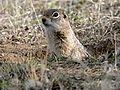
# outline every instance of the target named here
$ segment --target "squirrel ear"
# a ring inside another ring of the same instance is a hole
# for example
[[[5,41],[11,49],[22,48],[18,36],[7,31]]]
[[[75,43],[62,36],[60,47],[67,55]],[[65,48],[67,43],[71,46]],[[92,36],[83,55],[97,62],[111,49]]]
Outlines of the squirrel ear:
[[[64,18],[67,18],[67,14],[65,12],[63,15]]]
[[[68,17],[66,13],[63,9],[61,9],[63,16],[63,18],[67,18]]]
[[[68,17],[65,11],[63,11],[63,18],[67,18]]]

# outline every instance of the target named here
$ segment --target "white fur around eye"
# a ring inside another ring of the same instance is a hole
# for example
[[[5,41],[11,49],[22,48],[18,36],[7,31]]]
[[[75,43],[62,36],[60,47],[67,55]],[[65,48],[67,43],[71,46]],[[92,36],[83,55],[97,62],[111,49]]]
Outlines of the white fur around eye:
[[[54,12],[52,15],[53,18],[58,18],[60,16],[59,12]]]

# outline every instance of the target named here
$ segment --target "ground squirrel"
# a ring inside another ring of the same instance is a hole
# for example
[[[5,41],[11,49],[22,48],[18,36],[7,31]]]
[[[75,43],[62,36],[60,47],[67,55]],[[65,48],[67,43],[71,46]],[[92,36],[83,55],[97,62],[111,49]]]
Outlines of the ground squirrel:
[[[65,10],[57,9],[48,9],[43,12],[42,22],[45,29],[45,34],[47,38],[48,42],[48,47],[50,51],[51,52],[58,56],[61,56],[68,57],[68,58],[77,62],[79,62],[85,58],[85,57],[89,57],[88,56],[87,52],[84,47],[79,41],[76,37],[71,27],[69,22],[68,17],[64,11]]]

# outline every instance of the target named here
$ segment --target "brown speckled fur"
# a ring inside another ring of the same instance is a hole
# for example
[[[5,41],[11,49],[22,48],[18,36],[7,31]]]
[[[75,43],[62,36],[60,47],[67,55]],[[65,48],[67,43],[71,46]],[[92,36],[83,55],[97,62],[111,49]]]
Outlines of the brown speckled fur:
[[[59,9],[49,9],[45,11],[44,10],[43,17],[44,20],[42,20],[45,30],[45,33],[48,41],[48,45],[50,52],[52,52],[58,56],[61,56],[68,57],[74,60],[75,61],[79,62],[86,57],[88,57],[88,53],[87,52],[84,48],[83,46],[76,37],[70,25],[68,18],[66,14],[63,10]],[[56,11],[59,15],[59,17],[56,17],[58,18],[52,16],[53,12],[54,14]]]

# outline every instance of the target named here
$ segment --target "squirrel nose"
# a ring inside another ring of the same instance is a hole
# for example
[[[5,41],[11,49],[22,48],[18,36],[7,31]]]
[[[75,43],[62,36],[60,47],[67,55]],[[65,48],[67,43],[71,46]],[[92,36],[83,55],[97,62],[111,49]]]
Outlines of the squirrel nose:
[[[45,18],[42,18],[42,23],[45,24],[46,20]]]

